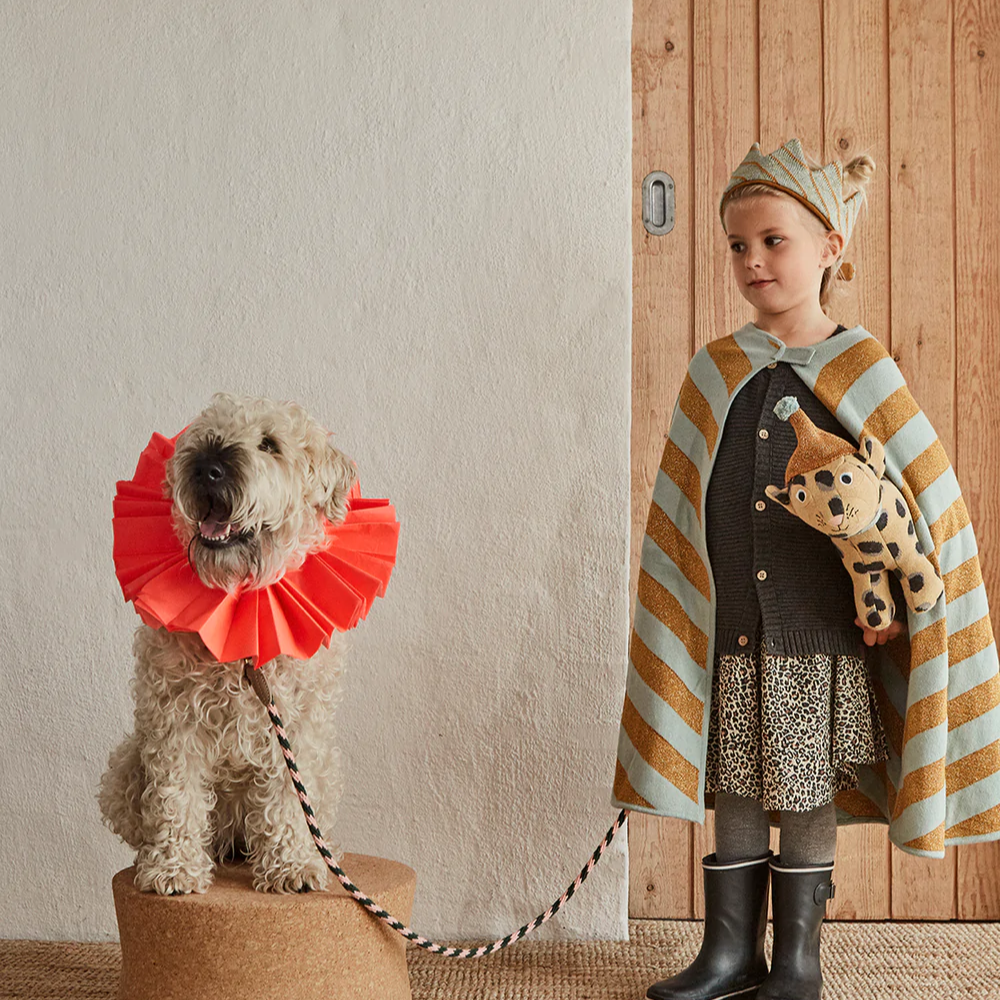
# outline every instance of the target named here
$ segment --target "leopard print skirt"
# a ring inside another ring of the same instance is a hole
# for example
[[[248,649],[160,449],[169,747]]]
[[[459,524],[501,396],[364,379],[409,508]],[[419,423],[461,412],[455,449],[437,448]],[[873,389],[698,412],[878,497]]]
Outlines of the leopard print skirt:
[[[828,803],[838,791],[858,787],[856,764],[888,760],[889,752],[866,659],[857,656],[820,654],[788,656],[767,653],[764,636],[756,654],[717,655],[713,677],[706,765],[705,791],[721,791],[757,799],[766,810],[808,811]]]

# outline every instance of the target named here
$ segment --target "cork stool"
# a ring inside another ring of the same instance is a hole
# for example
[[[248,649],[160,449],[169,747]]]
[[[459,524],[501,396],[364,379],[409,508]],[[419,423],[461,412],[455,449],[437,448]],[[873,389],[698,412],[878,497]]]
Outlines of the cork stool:
[[[216,867],[214,882],[207,893],[168,897],[137,890],[133,883],[135,867],[120,870],[111,880],[122,948],[122,970],[118,1000],[291,1000],[363,1000],[411,1000],[406,963],[406,939],[359,904],[332,874],[330,889],[298,894],[261,893],[253,889],[251,872],[246,865],[227,864]],[[356,885],[403,923],[409,924],[416,885],[415,871],[401,863],[372,856],[345,853],[340,864]]]

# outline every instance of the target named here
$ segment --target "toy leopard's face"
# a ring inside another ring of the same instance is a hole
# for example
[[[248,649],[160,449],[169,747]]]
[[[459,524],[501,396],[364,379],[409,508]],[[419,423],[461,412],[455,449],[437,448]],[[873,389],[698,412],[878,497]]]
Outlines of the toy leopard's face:
[[[806,523],[827,535],[838,537],[852,534],[874,517],[879,506],[881,493],[879,481],[884,471],[884,451],[879,440],[863,432],[857,453],[838,456],[831,462],[794,478],[784,490],[769,484],[764,491],[770,498],[780,503]]]

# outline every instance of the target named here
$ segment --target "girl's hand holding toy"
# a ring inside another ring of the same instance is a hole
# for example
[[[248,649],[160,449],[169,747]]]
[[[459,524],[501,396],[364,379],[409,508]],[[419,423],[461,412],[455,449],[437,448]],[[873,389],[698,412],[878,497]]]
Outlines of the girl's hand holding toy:
[[[894,620],[887,628],[877,631],[863,624],[857,616],[854,621],[860,627],[864,630],[863,639],[867,646],[872,646],[877,642],[882,645],[889,640],[894,638],[901,633],[906,631],[906,623],[901,620]]]

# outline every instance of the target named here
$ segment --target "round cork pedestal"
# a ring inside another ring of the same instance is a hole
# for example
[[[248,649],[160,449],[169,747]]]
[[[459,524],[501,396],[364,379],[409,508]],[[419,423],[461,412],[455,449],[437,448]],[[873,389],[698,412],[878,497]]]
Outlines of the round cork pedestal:
[[[330,889],[289,895],[254,891],[252,875],[247,865],[217,865],[213,884],[206,893],[166,896],[140,891],[134,886],[134,866],[120,871],[111,880],[122,949],[122,970],[118,1000],[330,1000],[331,996],[343,1000],[410,1000],[405,939],[358,903],[331,872]],[[365,855],[345,853],[340,864],[353,883],[403,923],[409,924],[416,885],[416,872],[402,863]]]

